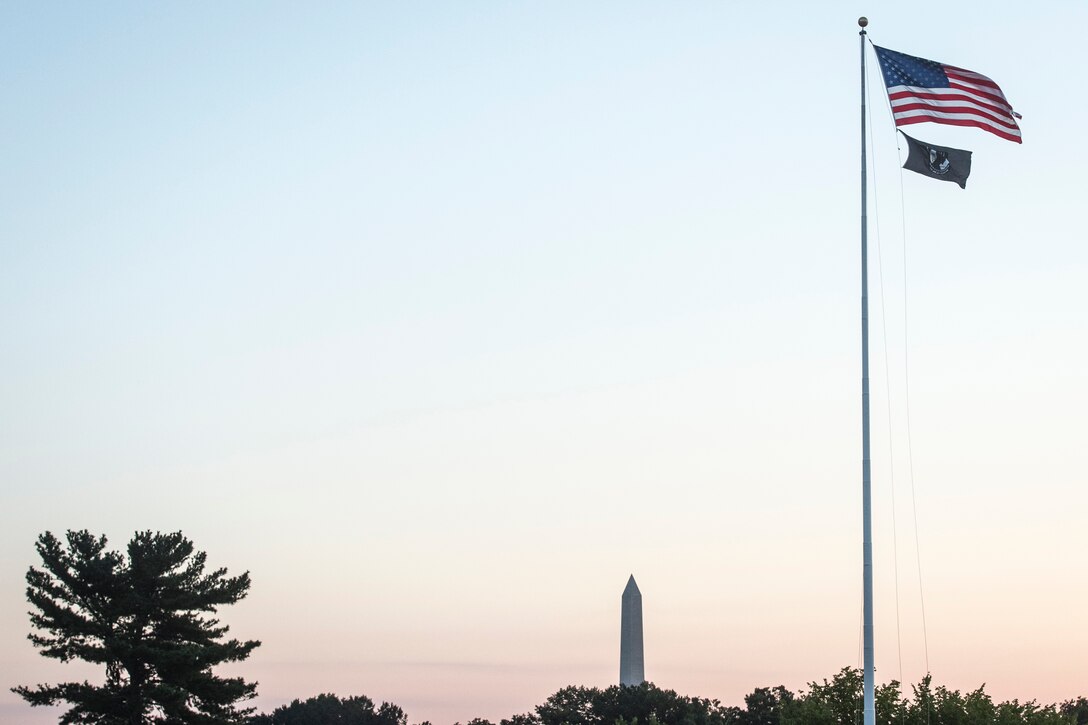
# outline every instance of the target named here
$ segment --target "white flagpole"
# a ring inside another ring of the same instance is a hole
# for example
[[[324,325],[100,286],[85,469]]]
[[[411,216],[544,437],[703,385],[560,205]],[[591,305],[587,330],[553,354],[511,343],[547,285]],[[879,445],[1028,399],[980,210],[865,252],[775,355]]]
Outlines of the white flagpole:
[[[861,253],[862,381],[862,440],[863,454],[862,469],[863,533],[863,725],[875,725],[873,591],[870,431],[868,320],[867,240],[866,87],[865,60],[865,47],[867,18],[862,17],[857,21],[860,27],[861,89]]]

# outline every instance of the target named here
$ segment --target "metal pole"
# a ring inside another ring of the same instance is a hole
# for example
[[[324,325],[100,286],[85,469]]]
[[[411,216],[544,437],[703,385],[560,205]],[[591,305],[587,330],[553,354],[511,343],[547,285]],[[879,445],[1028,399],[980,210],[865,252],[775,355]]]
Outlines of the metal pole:
[[[867,18],[862,17],[857,21],[860,28],[861,90],[861,252],[862,358],[862,434],[863,456],[862,466],[863,534],[863,725],[875,725],[873,592],[870,431],[868,324],[867,237],[866,89],[865,48]]]

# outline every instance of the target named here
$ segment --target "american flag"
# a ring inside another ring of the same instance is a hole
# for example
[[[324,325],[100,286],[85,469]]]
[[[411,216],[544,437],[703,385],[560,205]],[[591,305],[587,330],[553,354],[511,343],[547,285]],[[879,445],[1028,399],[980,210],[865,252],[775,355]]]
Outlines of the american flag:
[[[896,127],[929,121],[943,124],[977,127],[1014,142],[1022,143],[1021,133],[1016,121],[1020,114],[1015,113],[997,84],[984,75],[941,63],[874,46],[886,86]]]

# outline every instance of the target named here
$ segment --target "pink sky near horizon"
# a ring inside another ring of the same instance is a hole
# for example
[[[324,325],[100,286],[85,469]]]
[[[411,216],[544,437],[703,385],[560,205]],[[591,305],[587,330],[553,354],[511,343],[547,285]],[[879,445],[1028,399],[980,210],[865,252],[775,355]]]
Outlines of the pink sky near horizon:
[[[223,669],[260,682],[260,710],[323,692],[364,695],[403,706],[412,722],[452,723],[478,717],[496,719],[529,710],[563,685],[609,686],[618,678],[619,597],[631,569],[644,597],[647,677],[662,687],[738,705],[754,687],[782,684],[794,690],[858,663],[859,588],[850,491],[823,496],[822,481],[848,471],[807,474],[811,487],[789,487],[789,501],[767,486],[733,491],[720,509],[700,505],[719,465],[697,423],[673,415],[700,397],[710,412],[727,398],[742,404],[754,394],[699,378],[431,415],[271,454],[256,452],[214,468],[176,470],[159,483],[173,493],[151,525],[167,531],[181,525],[202,502],[218,496],[224,507],[190,534],[215,566],[247,562],[255,584],[247,599],[223,613],[235,636],[264,641],[249,660]],[[1005,536],[1002,528],[1032,513],[1026,502],[992,500],[972,515],[973,496],[956,487],[953,468],[921,520],[930,665],[938,683],[966,691],[985,683],[993,698],[1055,702],[1081,695],[1088,634],[1076,627],[1084,582],[1062,575],[1079,554],[1042,561],[1022,553],[1027,545],[1047,549],[1046,533],[1029,543]],[[329,508],[338,484],[316,484],[303,499],[289,492],[300,465],[355,475],[367,470],[407,482],[371,500],[372,515],[353,528],[354,510]],[[903,679],[915,683],[926,670],[909,520],[898,522]],[[496,475],[525,460],[522,476],[568,481],[494,526],[485,526],[499,500],[486,505],[468,477]],[[877,527],[877,680],[899,679],[890,537]],[[651,486],[661,453],[644,447],[653,425],[623,423],[640,407],[687,432],[667,458],[694,484],[656,492]],[[596,466],[582,441],[591,427],[607,461],[627,459],[623,477],[643,503],[624,502],[622,487],[582,493],[582,509],[567,504]],[[416,471],[437,464],[467,495],[414,503]],[[64,667],[35,657],[25,642],[6,659],[32,678],[57,679]],[[814,453],[841,436],[832,428],[805,443],[813,431],[802,425],[789,440],[792,451]],[[237,517],[257,491],[227,492],[224,481],[261,480],[263,517]],[[751,416],[731,433],[756,449],[776,420]],[[381,527],[380,511],[401,505],[414,508],[418,528]],[[752,450],[724,465],[756,481],[759,467],[738,469],[738,460],[763,461],[771,451]],[[890,523],[887,490],[877,494],[877,522]],[[776,462],[775,470],[802,474],[806,460]],[[282,522],[314,522],[291,535],[277,535]],[[5,617],[6,630],[26,630],[20,611]],[[429,462],[410,453],[420,440],[430,441]],[[1048,619],[1032,614],[1043,595],[1052,607]],[[86,499],[67,503],[65,517],[94,503]],[[503,453],[467,441],[502,442]],[[140,484],[135,480],[117,490],[135,494]],[[599,527],[611,536],[588,536]],[[429,529],[439,538],[419,539]]]

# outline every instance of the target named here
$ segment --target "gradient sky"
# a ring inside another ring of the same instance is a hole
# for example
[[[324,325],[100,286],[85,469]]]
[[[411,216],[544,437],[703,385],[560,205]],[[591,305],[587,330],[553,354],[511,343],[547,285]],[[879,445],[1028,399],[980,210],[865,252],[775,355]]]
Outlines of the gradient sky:
[[[1024,117],[1022,147],[976,130],[916,125],[914,136],[976,153],[967,190],[897,171],[896,139],[880,88],[873,89],[873,404],[878,678],[917,681],[926,670],[906,432],[906,355],[929,668],[941,684],[1048,702],[1088,693],[1088,551],[1083,534],[1088,498],[1088,300],[1082,93],[1084,4],[602,2],[446,3],[12,3],[0,6],[0,495],[0,720],[31,723],[56,719],[24,707],[7,687],[94,673],[39,657],[29,643],[23,580],[39,532],[88,527],[121,548],[135,530],[184,530],[216,565],[253,574],[251,596],[223,613],[236,635],[265,642],[236,672],[260,682],[260,709],[326,691],[392,701],[436,725],[526,711],[565,684],[608,685],[618,680],[619,595],[632,572],[644,594],[647,677],[662,686],[735,704],[757,685],[798,687],[860,661],[860,501],[857,15],[868,14],[873,42],[991,75]]]

